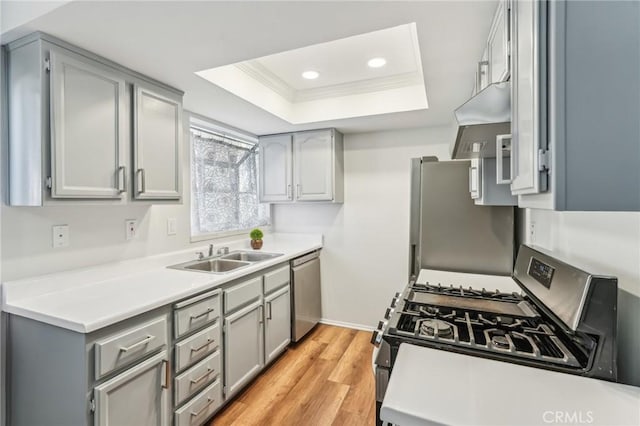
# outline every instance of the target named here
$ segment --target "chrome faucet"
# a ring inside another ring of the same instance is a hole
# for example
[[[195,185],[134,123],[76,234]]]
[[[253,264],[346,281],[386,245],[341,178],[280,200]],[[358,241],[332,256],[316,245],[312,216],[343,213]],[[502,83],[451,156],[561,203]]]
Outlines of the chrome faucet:
[[[197,251],[196,254],[198,256],[198,260],[201,260],[205,258],[205,256],[204,251]],[[208,249],[208,256],[206,257],[212,257],[213,255],[213,244],[209,244]]]
[[[229,247],[225,246],[223,247],[222,247],[217,250],[217,254],[220,255],[225,255],[229,253]]]

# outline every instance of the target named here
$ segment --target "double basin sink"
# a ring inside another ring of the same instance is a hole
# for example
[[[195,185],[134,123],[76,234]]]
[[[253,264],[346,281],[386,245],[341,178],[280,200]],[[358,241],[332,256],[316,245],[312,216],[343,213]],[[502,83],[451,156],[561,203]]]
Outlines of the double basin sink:
[[[274,253],[245,251],[234,251],[224,255],[220,255],[169,266],[172,269],[195,271],[217,274],[222,274],[230,272],[240,268],[247,267],[255,263],[267,260],[284,255],[279,253]]]

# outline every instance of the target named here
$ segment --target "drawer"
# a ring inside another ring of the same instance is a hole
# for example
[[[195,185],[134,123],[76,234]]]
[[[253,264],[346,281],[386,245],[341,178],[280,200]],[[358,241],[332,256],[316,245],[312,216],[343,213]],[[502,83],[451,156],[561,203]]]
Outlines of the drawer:
[[[176,304],[174,308],[174,335],[176,339],[181,337],[212,322],[220,316],[220,290],[216,290],[191,299],[187,301]]]
[[[175,405],[178,406],[200,390],[207,386],[210,383],[220,378],[221,368],[221,351],[219,350],[214,353],[192,367],[185,372],[175,377],[175,385],[174,389],[175,397]]]
[[[221,336],[219,322],[216,322],[215,324],[175,344],[175,370],[180,371],[205,357],[218,349],[220,345]]]
[[[166,317],[161,317],[150,322],[133,327],[98,341],[94,344],[95,354],[95,377],[97,379],[121,367],[132,363],[148,354],[153,352],[167,345],[167,321]]]
[[[258,277],[253,279],[236,285],[228,289],[224,290],[224,303],[225,301],[224,310],[225,314],[230,312],[259,298],[262,293],[262,277]]]
[[[206,388],[199,394],[181,408],[175,411],[175,426],[200,426],[222,403],[221,381],[217,380]]]
[[[264,275],[264,293],[267,294],[285,285],[290,282],[290,268],[288,264],[284,267],[271,272]]]

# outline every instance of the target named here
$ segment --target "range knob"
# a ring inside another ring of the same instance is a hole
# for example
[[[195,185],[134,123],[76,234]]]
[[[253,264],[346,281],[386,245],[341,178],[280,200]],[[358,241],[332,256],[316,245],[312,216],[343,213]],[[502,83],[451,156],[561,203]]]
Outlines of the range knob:
[[[396,292],[394,298],[399,299],[400,299],[401,295],[401,293],[400,292]]]
[[[382,331],[380,330],[377,330],[373,331],[370,343],[377,347],[379,346],[382,340]]]
[[[390,305],[391,308],[395,308],[398,300],[399,299],[393,298]]]
[[[377,328],[381,331],[384,331],[387,325],[387,321],[379,321],[378,326]]]
[[[384,317],[386,320],[390,319],[390,317],[392,313],[394,310],[391,308],[387,308],[385,314],[384,313]]]

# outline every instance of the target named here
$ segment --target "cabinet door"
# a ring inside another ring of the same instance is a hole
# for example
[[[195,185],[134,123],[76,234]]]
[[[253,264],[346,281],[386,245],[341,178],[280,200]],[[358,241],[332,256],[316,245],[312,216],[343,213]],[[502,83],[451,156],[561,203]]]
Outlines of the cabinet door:
[[[488,39],[488,56],[490,75],[490,83],[501,82],[506,80],[509,75],[509,13],[507,0],[501,0],[498,5]]]
[[[482,164],[480,159],[472,159],[471,164],[469,170],[469,191],[472,199],[477,199],[481,198],[482,194],[481,190],[482,188]]]
[[[264,364],[263,304],[262,298],[254,303],[225,318],[224,356],[225,364],[225,399],[234,394],[256,375],[260,372]]]
[[[125,425],[148,426],[168,426],[170,417],[168,412],[169,408],[168,372],[169,368],[167,352],[164,351],[129,369],[112,379],[94,388],[95,408],[95,418],[94,425],[99,426],[121,426]]]
[[[292,138],[291,134],[286,134],[282,135],[277,135],[261,137],[259,143],[260,175],[259,186],[260,202],[276,202],[289,201],[293,200],[292,173]]]
[[[541,39],[545,32],[540,29],[541,12],[540,8],[545,6],[543,2],[526,1],[512,1],[512,65],[512,153],[511,159],[512,177],[511,190],[514,195],[538,193],[546,189],[546,172],[540,163],[541,154],[546,150],[545,123],[546,98],[543,90],[546,86],[543,80],[546,64],[540,62],[545,56],[544,48],[545,40]]]
[[[269,363],[283,351],[291,341],[291,308],[290,289],[288,284],[285,287],[268,296],[265,296],[265,364]]]
[[[302,201],[329,201],[333,200],[334,147],[332,131],[320,131],[297,133],[293,136],[294,156],[295,199]]]
[[[134,96],[134,141],[135,187],[134,196],[138,199],[179,199],[181,195],[180,186],[180,143],[183,129],[182,124],[182,106],[180,102],[162,95],[149,88],[136,85]]]
[[[70,52],[66,53],[52,49],[50,53],[50,106],[52,187],[50,195],[54,198],[105,198],[117,199],[126,191],[125,182],[126,176],[124,151],[125,147],[124,110],[125,82],[113,71],[106,67],[76,55]]]

